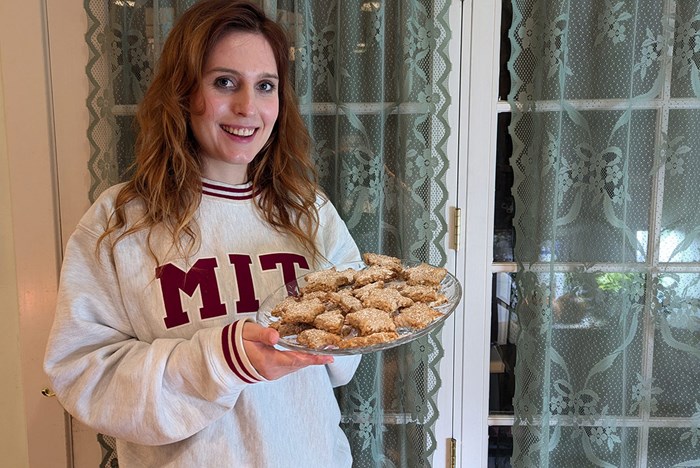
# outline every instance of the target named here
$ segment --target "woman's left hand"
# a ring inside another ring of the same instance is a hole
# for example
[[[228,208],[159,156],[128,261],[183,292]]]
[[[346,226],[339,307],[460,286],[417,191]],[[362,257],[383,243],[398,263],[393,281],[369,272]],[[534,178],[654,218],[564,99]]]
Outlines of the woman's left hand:
[[[333,362],[333,356],[318,355],[295,351],[281,351],[273,347],[280,338],[276,330],[264,327],[254,322],[246,321],[243,330],[243,344],[248,358],[255,369],[264,377],[269,380],[274,380],[296,371],[312,365],[325,365]]]

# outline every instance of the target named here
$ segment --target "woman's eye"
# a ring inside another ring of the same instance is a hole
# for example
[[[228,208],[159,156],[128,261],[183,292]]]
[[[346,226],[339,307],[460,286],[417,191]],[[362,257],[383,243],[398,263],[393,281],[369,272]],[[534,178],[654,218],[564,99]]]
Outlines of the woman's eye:
[[[271,82],[264,82],[259,84],[259,89],[265,92],[271,92],[275,90],[275,84]]]
[[[220,77],[215,80],[215,84],[217,87],[224,88],[232,88],[234,87],[234,83],[231,79],[224,77]]]

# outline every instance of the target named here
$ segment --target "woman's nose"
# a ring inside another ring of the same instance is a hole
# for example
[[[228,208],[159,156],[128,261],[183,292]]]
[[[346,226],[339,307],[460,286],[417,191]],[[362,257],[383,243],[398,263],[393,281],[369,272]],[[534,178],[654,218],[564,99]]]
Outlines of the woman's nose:
[[[234,112],[240,115],[250,115],[255,113],[255,94],[254,90],[247,87],[243,87],[234,95],[232,105]]]

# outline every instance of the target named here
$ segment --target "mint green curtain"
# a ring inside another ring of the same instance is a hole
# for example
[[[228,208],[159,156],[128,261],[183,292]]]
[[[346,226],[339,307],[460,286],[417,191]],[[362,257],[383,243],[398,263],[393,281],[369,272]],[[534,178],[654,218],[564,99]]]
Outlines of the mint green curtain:
[[[510,31],[511,56],[508,65],[512,80],[509,100],[513,111],[510,129],[513,146],[515,217],[518,303],[516,309],[518,324],[513,467],[700,467],[700,177],[700,0],[590,0],[513,0],[513,22]]]
[[[343,216],[362,251],[385,253],[412,261],[421,260],[442,265],[446,259],[440,243],[446,231],[441,210],[447,196],[442,177],[448,165],[444,146],[448,130],[444,114],[448,97],[442,85],[449,68],[444,53],[448,37],[446,26],[446,2],[430,1],[397,2],[319,1],[295,1],[293,6],[295,38],[295,84],[316,148],[316,161],[323,185]],[[437,417],[435,401],[440,382],[436,367],[442,354],[438,333],[398,349],[365,355],[356,378],[337,392],[343,411],[343,426],[351,441],[356,467],[430,467],[430,456],[436,445],[431,426]]]
[[[444,238],[447,230],[443,212],[447,196],[444,177],[447,167],[446,143],[449,132],[446,113],[449,102],[446,86],[450,65],[446,52],[450,34],[447,25],[448,0],[357,1],[353,0],[259,0],[265,11],[287,27],[292,41],[293,77],[301,108],[314,141],[314,156],[322,185],[346,221],[361,250],[389,254],[411,261],[425,261],[438,265],[445,265]],[[194,1],[162,0],[110,1],[84,0],[90,26],[86,37],[91,53],[87,70],[92,89],[88,103],[92,118],[88,132],[92,147],[90,166],[92,177],[91,198],[128,175],[134,137],[132,126],[134,110],[151,77],[159,49],[175,18]],[[343,413],[342,426],[350,440],[356,467],[430,467],[436,444],[433,427],[437,418],[436,397],[441,384],[437,369],[443,353],[439,330],[425,338],[389,351],[365,355],[354,380],[336,392]],[[108,466],[114,454],[106,447],[104,466]],[[109,448],[109,441],[101,437],[100,444]]]

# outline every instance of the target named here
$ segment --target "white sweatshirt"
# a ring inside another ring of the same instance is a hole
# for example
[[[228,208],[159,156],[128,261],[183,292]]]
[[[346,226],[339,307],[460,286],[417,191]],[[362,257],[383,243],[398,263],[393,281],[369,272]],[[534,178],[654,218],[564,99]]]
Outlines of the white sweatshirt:
[[[73,416],[99,432],[115,436],[120,467],[271,467],[337,468],[352,465],[348,441],[339,426],[340,413],[332,388],[349,382],[359,363],[359,357],[336,357],[333,364],[306,368],[277,380],[252,383],[233,367],[237,351],[230,324],[242,318],[255,318],[255,312],[265,297],[286,282],[316,268],[293,236],[273,231],[255,210],[251,185],[231,186],[204,179],[202,200],[197,216],[202,245],[187,264],[169,248],[171,243],[163,232],[154,231],[150,242],[162,264],[157,265],[148,251],[145,230],[122,239],[111,254],[109,242],[102,242],[96,257],[96,241],[107,225],[120,185],[105,191],[81,220],[67,245],[61,276],[56,314],[43,365],[59,401]],[[319,252],[334,265],[360,260],[359,250],[332,204],[318,197],[320,225],[317,241]],[[138,202],[128,206],[128,219],[133,222],[142,210]]]

